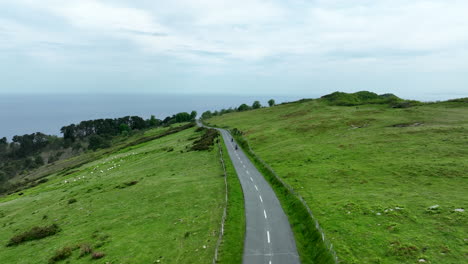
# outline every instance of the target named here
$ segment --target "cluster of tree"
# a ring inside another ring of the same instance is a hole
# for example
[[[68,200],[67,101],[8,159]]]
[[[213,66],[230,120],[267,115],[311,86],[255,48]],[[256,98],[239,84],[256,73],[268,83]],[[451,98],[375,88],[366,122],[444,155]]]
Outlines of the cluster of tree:
[[[114,136],[134,130],[139,130],[157,126],[162,122],[153,116],[150,119],[146,120],[138,116],[127,116],[119,118],[111,119],[99,119],[83,121],[78,124],[72,124],[67,126],[63,126],[60,131],[63,135],[64,139],[73,142],[77,139],[83,139],[89,137],[93,135],[106,136]]]
[[[161,124],[165,126],[176,123],[190,122],[194,121],[197,115],[197,113],[196,111],[192,111],[190,114],[186,112],[181,112],[176,114],[172,116],[169,116],[164,119]]]
[[[100,119],[83,121],[78,124],[71,124],[60,129],[63,137],[48,135],[39,132],[20,136],[13,136],[12,142],[8,142],[6,137],[0,138],[0,193],[8,189],[6,182],[17,175],[34,169],[47,163],[51,163],[60,159],[63,153],[67,151],[75,155],[80,153],[80,150],[84,150],[85,146],[91,150],[110,147],[112,138],[121,135],[125,136],[136,131],[161,126],[165,126],[176,123],[189,122],[195,120],[197,112],[193,111],[190,113],[182,112],[166,118],[163,120],[156,119],[154,115],[146,120],[137,116],[128,116],[120,118],[110,119]]]
[[[7,187],[4,183],[23,171],[32,170],[43,165],[44,165],[44,159],[41,154],[45,152],[52,152],[61,148],[64,140],[56,136],[48,135],[38,132],[39,133],[26,134],[22,136],[14,136],[10,144],[5,137],[0,139],[0,193]]]
[[[227,113],[235,112],[239,112],[246,111],[254,109],[258,109],[262,107],[261,103],[258,101],[254,101],[252,105],[242,104],[239,107],[235,108],[222,109],[219,111],[217,110],[213,112],[209,111],[205,111],[201,116],[202,119],[206,119],[210,118],[214,116],[220,116]],[[270,99],[267,104],[271,107],[275,105],[275,103],[274,99]]]

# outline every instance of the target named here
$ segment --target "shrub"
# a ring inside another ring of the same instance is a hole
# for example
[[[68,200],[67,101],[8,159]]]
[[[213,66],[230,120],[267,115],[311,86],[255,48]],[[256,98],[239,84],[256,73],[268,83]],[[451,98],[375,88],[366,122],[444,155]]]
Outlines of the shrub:
[[[68,200],[68,204],[72,204],[77,202],[78,201],[74,198]]]
[[[419,252],[419,249],[415,246],[411,244],[401,244],[400,242],[396,241],[392,242],[389,250],[389,254],[392,256],[407,257],[412,257],[416,256]]]
[[[215,145],[214,144],[214,140],[218,137],[219,133],[217,130],[213,129],[206,129],[205,132],[200,139],[194,142],[191,148],[191,150],[199,151],[204,150],[209,150],[211,146]]]
[[[38,181],[39,184],[47,182],[49,180],[47,178],[43,178]]]
[[[60,230],[58,226],[59,225],[53,224],[52,225],[44,227],[34,227],[30,230],[26,232],[17,235],[11,238],[7,245],[8,246],[12,246],[20,244],[28,241],[41,239],[55,234],[60,231]]]
[[[391,106],[394,108],[407,108],[419,105],[421,105],[421,102],[413,100],[401,100],[403,101],[398,101],[392,104]]]
[[[71,256],[72,252],[72,248],[68,247],[65,247],[56,251],[54,256],[53,256],[49,259],[49,263],[54,263],[58,261],[66,259]]]
[[[80,247],[80,253],[79,257],[83,257],[92,253],[92,249],[91,245],[87,244],[81,244]]]
[[[138,183],[139,182],[135,180],[133,181],[125,182],[121,184],[116,186],[115,188],[122,189],[126,188],[127,187],[132,186]]]
[[[92,259],[99,259],[105,256],[105,253],[101,252],[95,252],[93,253],[92,254]]]

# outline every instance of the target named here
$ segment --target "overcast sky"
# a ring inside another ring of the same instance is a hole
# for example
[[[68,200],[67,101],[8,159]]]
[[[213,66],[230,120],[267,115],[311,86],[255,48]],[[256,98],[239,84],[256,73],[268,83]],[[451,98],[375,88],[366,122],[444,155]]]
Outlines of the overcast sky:
[[[0,93],[149,93],[284,94],[310,96],[321,95],[335,91],[350,91],[368,90],[380,93],[391,92],[406,98],[433,100],[468,96],[468,0],[280,0],[274,1],[252,0],[134,0],[0,0]]]

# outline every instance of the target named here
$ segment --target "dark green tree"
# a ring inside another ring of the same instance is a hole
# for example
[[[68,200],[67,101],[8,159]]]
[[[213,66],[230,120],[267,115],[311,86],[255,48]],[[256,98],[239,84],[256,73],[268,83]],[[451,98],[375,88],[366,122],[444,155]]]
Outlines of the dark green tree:
[[[212,117],[212,115],[211,111],[208,110],[208,111],[203,112],[201,116],[202,119],[207,119]]]
[[[270,99],[268,102],[269,106],[271,107],[275,105],[275,100],[274,99]]]
[[[196,116],[197,116],[197,112],[196,111],[192,111],[190,114],[191,120],[195,120]]]
[[[93,135],[89,137],[89,144],[88,148],[92,150],[96,150],[100,148],[105,148],[110,146],[109,142],[108,142],[102,137],[98,135]]]
[[[155,127],[159,125],[160,121],[161,120],[156,119],[154,115],[151,115],[151,116],[148,122],[149,127]]]
[[[175,122],[178,123],[191,121],[191,119],[192,119],[190,114],[186,112],[180,112],[182,113],[177,113],[175,116]]]
[[[62,127],[61,130],[60,130],[63,135],[64,139],[66,140],[68,139],[73,142],[75,141],[75,124],[73,124],[71,125]]]
[[[42,157],[39,155],[35,157],[34,162],[37,167],[44,165],[44,161]]]
[[[123,123],[121,125],[120,123],[119,131],[120,129],[120,134],[123,134],[125,132],[128,134],[129,131],[131,131],[130,127],[127,124]]]
[[[244,111],[252,109],[249,107],[251,106],[249,106],[246,104],[242,104],[238,107],[238,111]]]
[[[259,101],[254,101],[253,105],[252,106],[253,109],[258,109],[262,106],[261,105]]]

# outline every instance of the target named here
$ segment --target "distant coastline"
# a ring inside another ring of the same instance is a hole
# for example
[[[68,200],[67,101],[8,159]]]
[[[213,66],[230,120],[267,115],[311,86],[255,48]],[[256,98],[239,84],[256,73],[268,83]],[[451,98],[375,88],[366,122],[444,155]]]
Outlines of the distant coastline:
[[[298,96],[256,96],[220,95],[180,95],[158,94],[32,94],[0,94],[0,137],[6,137],[10,140],[15,135],[20,135],[38,132],[54,135],[60,135],[60,127],[85,120],[104,118],[112,118],[135,115],[147,118],[153,115],[161,119],[179,112],[189,112],[194,110],[200,113],[207,110],[218,110],[223,108],[236,107],[243,103],[251,104],[257,99],[265,106],[268,100],[273,98],[278,103],[297,100],[304,97]]]

